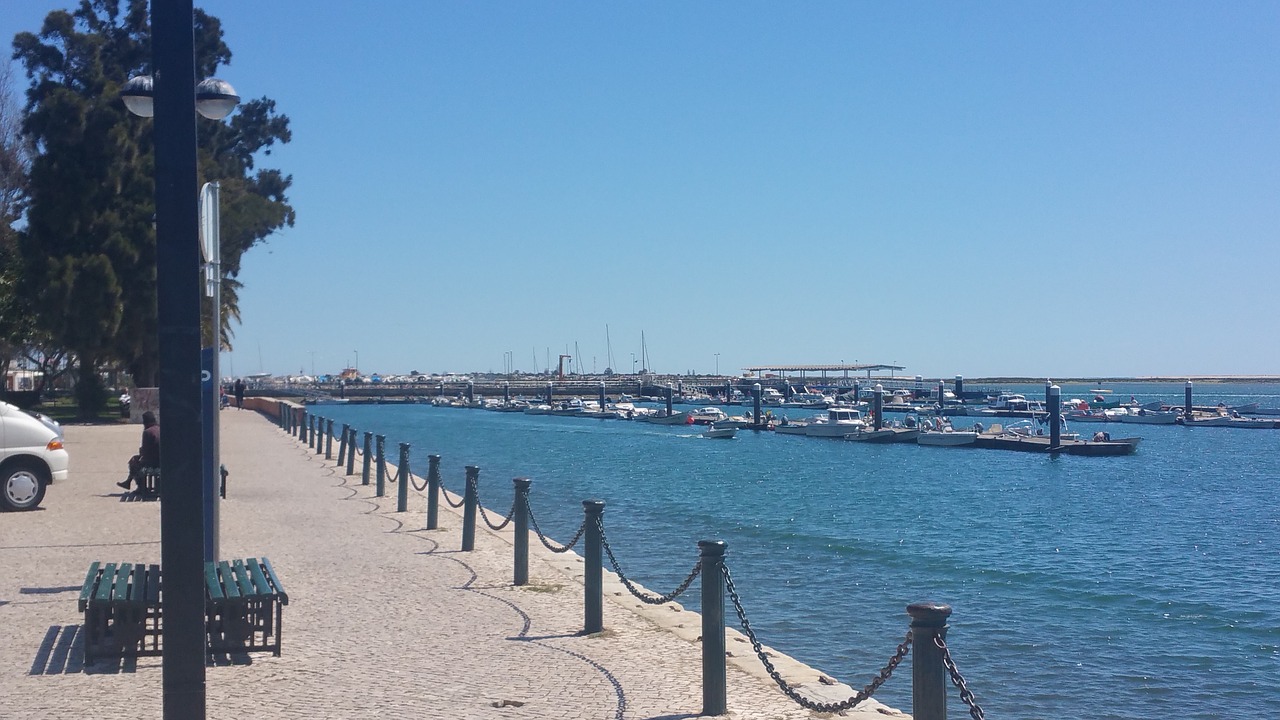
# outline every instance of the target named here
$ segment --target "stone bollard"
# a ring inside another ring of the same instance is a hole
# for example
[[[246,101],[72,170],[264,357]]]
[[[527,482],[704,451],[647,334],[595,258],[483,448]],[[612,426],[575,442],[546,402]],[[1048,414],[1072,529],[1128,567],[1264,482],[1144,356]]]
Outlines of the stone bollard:
[[[376,497],[383,497],[385,493],[386,465],[385,460],[385,435],[376,435],[376,476],[375,493]]]
[[[713,716],[727,714],[727,681],[724,606],[724,577],[723,572],[726,543],[718,540],[704,540],[698,542],[700,552],[701,574],[703,704],[702,715]]]
[[[602,500],[583,500],[585,529],[584,548],[584,635],[603,631],[602,578],[603,565],[601,527],[605,504]]]
[[[346,454],[348,443],[348,438],[350,427],[348,423],[343,423],[342,427],[337,460],[337,465],[341,468],[345,463]]]
[[[325,460],[332,460],[332,444],[333,438],[334,420],[330,419],[326,419],[325,442]]]
[[[479,466],[465,466],[466,477],[464,493],[464,511],[461,551],[474,551],[476,519],[478,500],[478,486]]]
[[[370,484],[371,467],[373,453],[372,448],[373,433],[365,430],[363,444],[363,458],[362,485],[366,486]]]
[[[912,632],[912,674],[913,686],[912,715],[915,720],[946,720],[947,673],[943,661],[943,652],[935,642],[935,638],[945,639],[947,627],[946,621],[953,610],[948,605],[929,602],[919,602],[907,606],[907,612],[912,619],[910,625]]]
[[[428,455],[429,463],[428,477],[426,529],[433,530],[438,528],[438,514],[440,487],[440,475],[439,471],[440,455],[436,454]]]
[[[399,483],[397,489],[397,512],[407,512],[409,479],[410,469],[409,462],[410,444],[403,442],[399,444],[400,450],[398,468],[398,473]]]
[[[514,478],[514,512],[513,516],[514,530],[514,572],[513,585],[520,586],[528,584],[528,555],[529,541],[528,518],[528,498],[531,482],[530,478]]]

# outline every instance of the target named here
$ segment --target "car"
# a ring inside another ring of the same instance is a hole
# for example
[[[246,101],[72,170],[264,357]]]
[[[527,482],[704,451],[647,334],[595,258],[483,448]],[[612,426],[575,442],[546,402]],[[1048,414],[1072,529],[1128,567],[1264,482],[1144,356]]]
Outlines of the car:
[[[48,485],[56,480],[67,480],[70,456],[64,447],[61,427],[46,417],[28,413],[8,403],[0,402],[0,509],[13,511],[30,510],[38,507],[45,495]]]

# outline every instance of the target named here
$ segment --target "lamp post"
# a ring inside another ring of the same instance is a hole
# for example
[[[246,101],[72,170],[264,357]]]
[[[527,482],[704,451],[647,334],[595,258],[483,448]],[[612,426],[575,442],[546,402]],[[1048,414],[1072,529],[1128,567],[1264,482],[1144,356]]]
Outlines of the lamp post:
[[[359,376],[359,357],[358,350],[353,350],[355,357],[355,370]]]
[[[714,353],[715,359],[715,372],[716,376],[719,376],[718,361],[718,360],[720,353],[716,352],[718,353]]]
[[[134,78],[122,91],[127,106],[137,114],[156,117],[154,129],[159,397],[166,438],[161,450],[161,561],[164,575],[162,660],[163,718],[205,718],[205,599],[202,556],[204,536],[201,466],[204,448],[201,417],[201,378],[199,210],[193,190],[197,185],[196,100],[203,103],[198,112],[208,117],[225,117],[239,100],[225,83],[210,80],[201,83],[198,97],[195,79],[193,0],[169,0],[151,3],[152,63],[157,78]]]

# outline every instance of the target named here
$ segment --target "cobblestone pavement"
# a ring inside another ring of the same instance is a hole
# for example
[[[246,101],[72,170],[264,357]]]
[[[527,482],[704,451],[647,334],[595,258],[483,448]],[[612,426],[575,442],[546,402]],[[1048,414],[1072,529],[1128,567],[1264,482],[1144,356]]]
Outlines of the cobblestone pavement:
[[[529,586],[512,586],[512,528],[494,534],[479,524],[475,552],[460,553],[461,515],[441,502],[439,531],[425,531],[424,497],[414,492],[408,513],[395,513],[394,489],[380,499],[365,485],[252,411],[221,412],[222,457],[230,472],[227,500],[221,505],[221,554],[224,558],[269,556],[291,598],[283,616],[283,656],[255,653],[247,661],[207,668],[207,701],[209,718],[504,718],[672,720],[697,716],[701,709],[700,617],[673,604],[642,608],[608,572],[605,576],[605,632],[583,637],[581,557],[550,554],[532,537]],[[76,599],[90,561],[160,562],[159,502],[134,501],[115,486],[139,440],[139,426],[67,426],[72,478],[51,486],[40,511],[0,515],[0,718],[147,718],[161,715],[161,659],[84,663]],[[795,706],[767,677],[744,638],[729,632],[728,716],[779,719],[823,717]],[[829,701],[850,696],[849,688],[819,683],[819,673],[778,654],[774,659],[788,680]],[[852,717],[906,717],[872,701],[847,714]],[[906,666],[895,682],[910,682]]]

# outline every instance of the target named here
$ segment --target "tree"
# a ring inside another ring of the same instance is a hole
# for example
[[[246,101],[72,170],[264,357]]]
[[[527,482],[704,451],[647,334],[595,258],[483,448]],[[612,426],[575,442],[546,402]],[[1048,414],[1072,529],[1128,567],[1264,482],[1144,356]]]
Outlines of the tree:
[[[77,356],[79,383],[86,388],[80,411],[88,413],[101,364],[111,362],[127,367],[136,385],[153,385],[158,368],[154,217],[154,164],[150,122],[130,115],[120,99],[120,88],[130,76],[150,73],[150,32],[146,0],[81,0],[74,11],[51,11],[38,34],[20,32],[14,39],[14,57],[23,63],[29,82],[23,128],[35,143],[26,226],[17,243],[25,269],[18,293],[33,304],[36,325]],[[200,120],[198,135],[202,177],[223,182],[224,317],[239,318],[235,281],[243,253],[295,218],[286,196],[292,179],[275,170],[254,170],[254,157],[290,139],[288,117],[276,113],[274,102],[264,97],[247,103],[228,123]],[[232,59],[217,18],[195,10],[197,75],[208,78]],[[229,328],[220,333],[229,342]]]
[[[14,98],[11,65],[0,66],[0,378],[7,373],[11,361],[30,339],[33,327],[30,314],[17,291],[21,273],[17,244],[16,224],[24,213],[27,197],[27,175],[30,164],[31,148],[21,131],[20,110]]]

